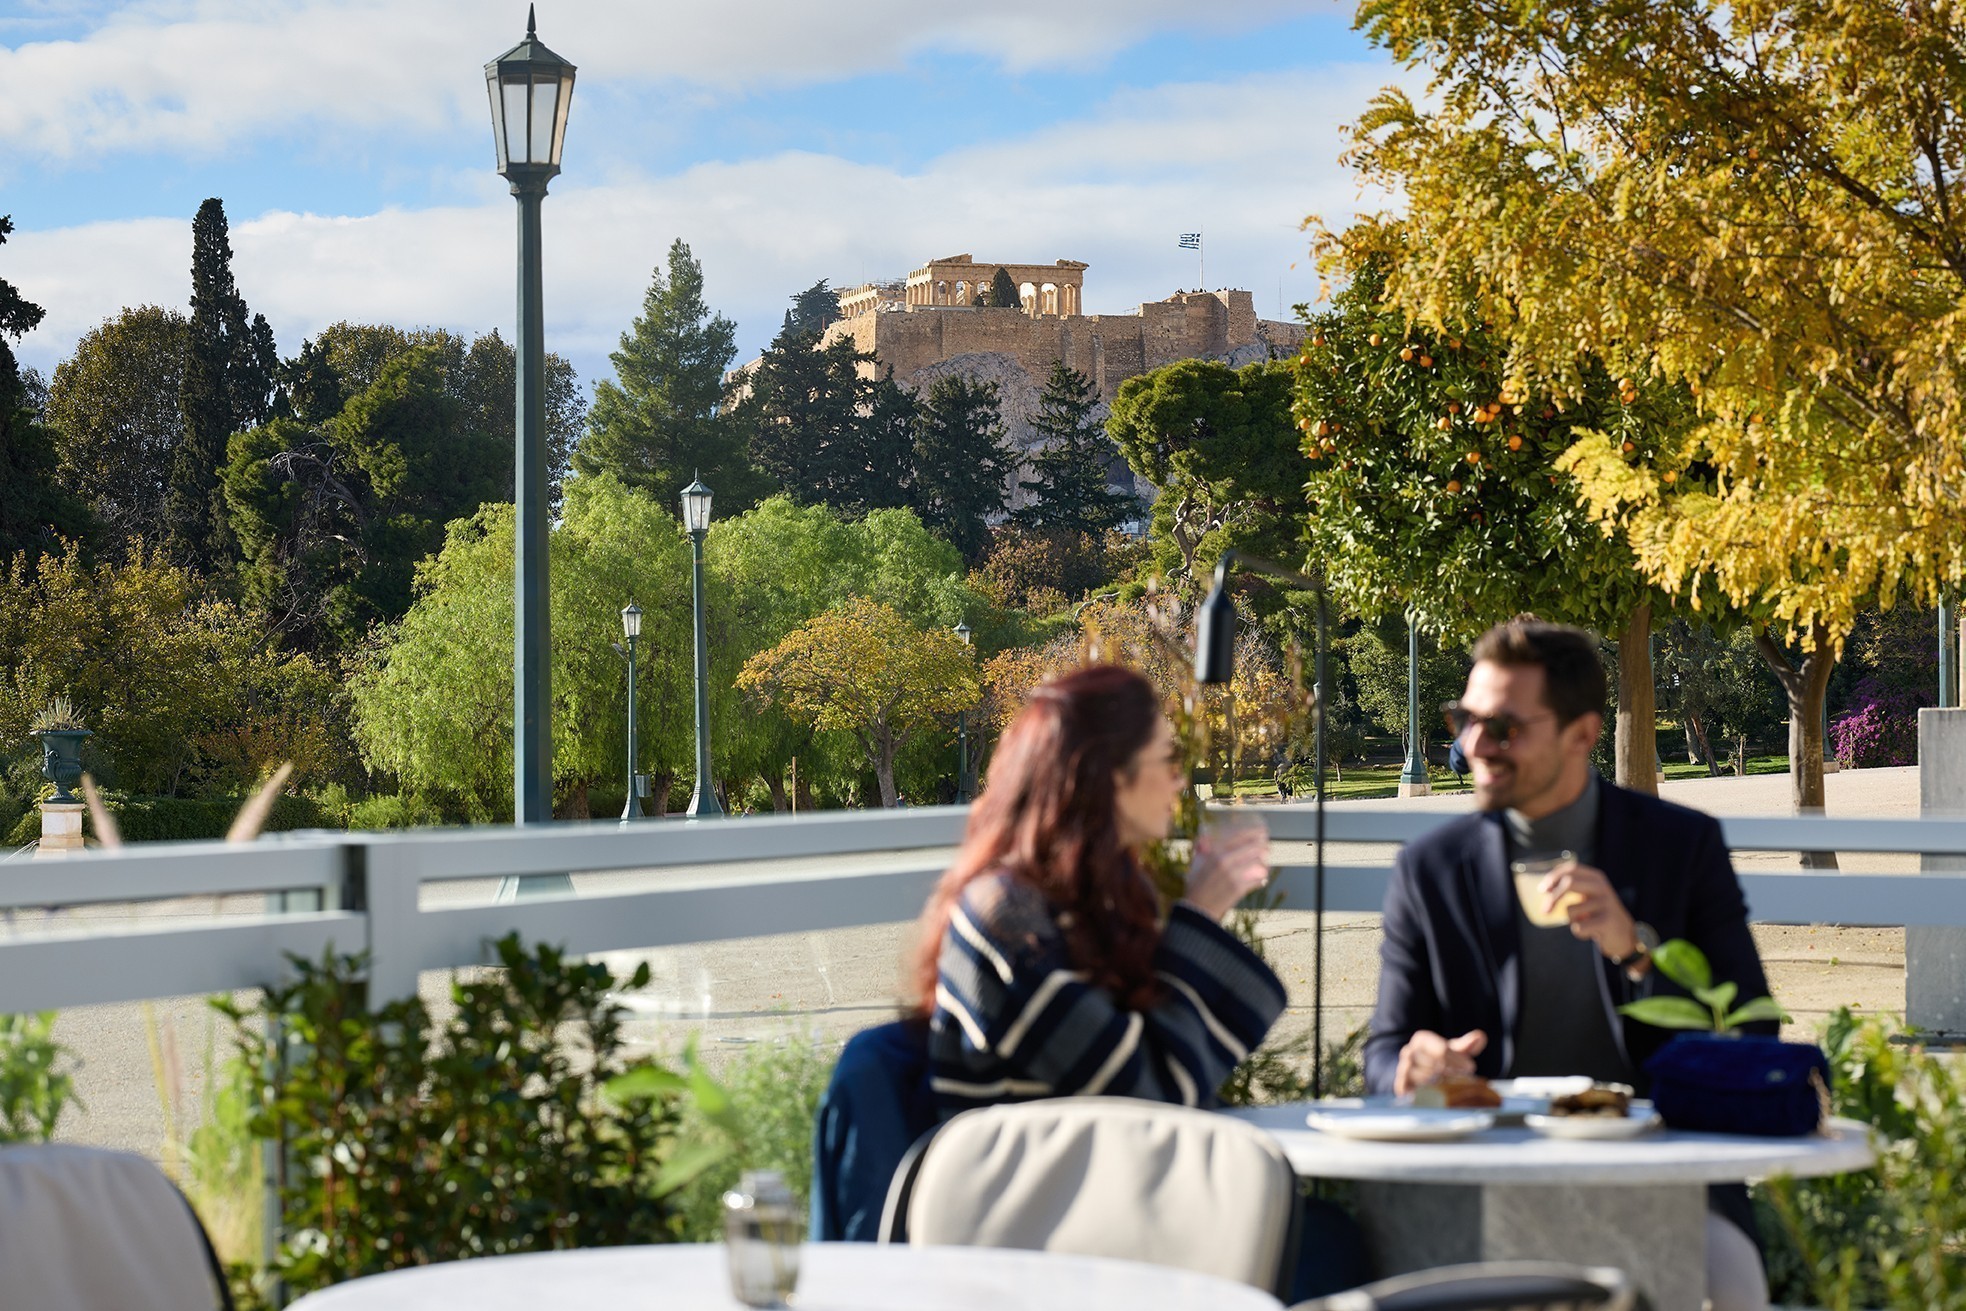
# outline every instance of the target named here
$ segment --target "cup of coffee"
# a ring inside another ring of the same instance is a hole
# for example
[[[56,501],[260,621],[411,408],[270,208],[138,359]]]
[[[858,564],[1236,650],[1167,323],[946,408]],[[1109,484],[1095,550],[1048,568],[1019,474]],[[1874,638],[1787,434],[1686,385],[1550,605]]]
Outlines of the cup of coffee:
[[[1542,883],[1552,873],[1577,861],[1575,853],[1565,850],[1553,856],[1512,861],[1510,867],[1519,900],[1530,923],[1538,927],[1557,927],[1569,924],[1569,908],[1582,901],[1582,894],[1571,892],[1558,899],[1556,906],[1545,909],[1548,897],[1542,890]]]

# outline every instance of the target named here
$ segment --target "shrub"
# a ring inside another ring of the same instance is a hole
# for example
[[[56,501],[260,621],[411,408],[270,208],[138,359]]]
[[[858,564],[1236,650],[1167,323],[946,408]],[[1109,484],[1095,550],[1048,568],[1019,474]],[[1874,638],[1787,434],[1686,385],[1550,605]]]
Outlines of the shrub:
[[[55,1011],[27,1014],[0,1014],[0,1142],[46,1141],[51,1138],[67,1105],[76,1101],[72,1076],[67,1067],[73,1056],[53,1036]]]
[[[277,1142],[294,1166],[279,1191],[284,1233],[274,1270],[296,1293],[391,1269],[471,1256],[673,1240],[679,1225],[667,1195],[688,1179],[663,1170],[676,1145],[683,1094],[675,1075],[641,1094],[602,1098],[601,1086],[632,1069],[654,1068],[623,1057],[622,1008],[608,998],[613,989],[646,985],[646,965],[629,981],[543,945],[529,953],[513,934],[496,944],[500,968],[452,985],[452,1014],[438,1022],[417,997],[368,1005],[361,957],[325,955],[318,963],[295,959],[296,981],[267,991],[257,1009],[215,1002],[233,1020],[254,1091],[253,1134]]]
[[[444,814],[433,805],[418,797],[391,794],[370,797],[351,804],[347,809],[346,827],[351,830],[383,830],[442,825],[448,822]]]
[[[1823,1040],[1833,1071],[1833,1113],[1872,1124],[1878,1135],[1878,1161],[1874,1171],[1801,1181],[1777,1180],[1757,1188],[1774,1303],[1919,1310],[1966,1308],[1966,1081],[1953,1065],[1920,1047],[1893,1042],[1893,1027],[1874,1019],[1859,1021],[1845,1008],[1832,1016]]]
[[[1918,764],[1917,711],[1921,706],[1931,704],[1931,697],[1866,676],[1852,691],[1850,710],[1830,721],[1831,748],[1835,757],[1844,764],[1861,768]]]
[[[722,1193],[736,1186],[743,1169],[779,1170],[802,1207],[810,1196],[813,1132],[820,1099],[839,1053],[836,1043],[819,1046],[802,1038],[749,1045],[723,1072],[721,1092],[728,1100],[728,1110],[712,1117],[700,1093],[684,1112],[681,1137],[687,1142],[721,1144],[727,1149],[721,1159],[677,1194],[682,1236],[686,1241],[717,1241],[723,1236]]]

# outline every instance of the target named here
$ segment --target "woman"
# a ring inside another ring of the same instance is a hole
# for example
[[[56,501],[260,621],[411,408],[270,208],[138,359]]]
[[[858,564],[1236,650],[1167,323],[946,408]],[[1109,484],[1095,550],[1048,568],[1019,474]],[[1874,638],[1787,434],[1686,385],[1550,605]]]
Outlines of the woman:
[[[926,909],[917,972],[917,1006],[930,1022],[931,1089],[942,1118],[974,1106],[1068,1094],[1127,1095],[1192,1106],[1213,1106],[1217,1087],[1264,1036],[1286,1004],[1285,986],[1265,964],[1219,925],[1238,900],[1267,881],[1266,836],[1257,830],[1199,842],[1185,897],[1162,920],[1156,892],[1138,858],[1146,845],[1166,839],[1187,771],[1152,686],[1135,672],[1095,665],[1041,686],[1015,718],[998,749],[960,852]]]

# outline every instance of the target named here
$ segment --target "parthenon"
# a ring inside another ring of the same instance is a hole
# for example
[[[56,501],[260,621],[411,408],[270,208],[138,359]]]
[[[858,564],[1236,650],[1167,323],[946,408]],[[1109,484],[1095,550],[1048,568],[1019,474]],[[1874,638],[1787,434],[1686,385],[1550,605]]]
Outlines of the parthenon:
[[[910,306],[941,306],[960,307],[973,305],[980,293],[990,285],[998,268],[1004,269],[1019,290],[1025,312],[1034,317],[1079,315],[1081,310],[1085,262],[1061,259],[1051,265],[977,262],[967,253],[931,261],[907,276],[904,302]],[[842,311],[851,314],[843,300]]]

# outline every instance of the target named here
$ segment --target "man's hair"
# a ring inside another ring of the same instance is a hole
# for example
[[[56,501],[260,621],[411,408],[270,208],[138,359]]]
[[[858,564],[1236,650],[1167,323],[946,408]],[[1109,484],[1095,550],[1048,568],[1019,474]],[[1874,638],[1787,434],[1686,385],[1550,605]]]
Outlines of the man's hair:
[[[1605,714],[1607,694],[1606,681],[1595,636],[1583,630],[1520,616],[1494,626],[1480,637],[1472,649],[1472,660],[1510,667],[1539,666],[1545,673],[1544,700],[1563,726],[1588,713]]]

